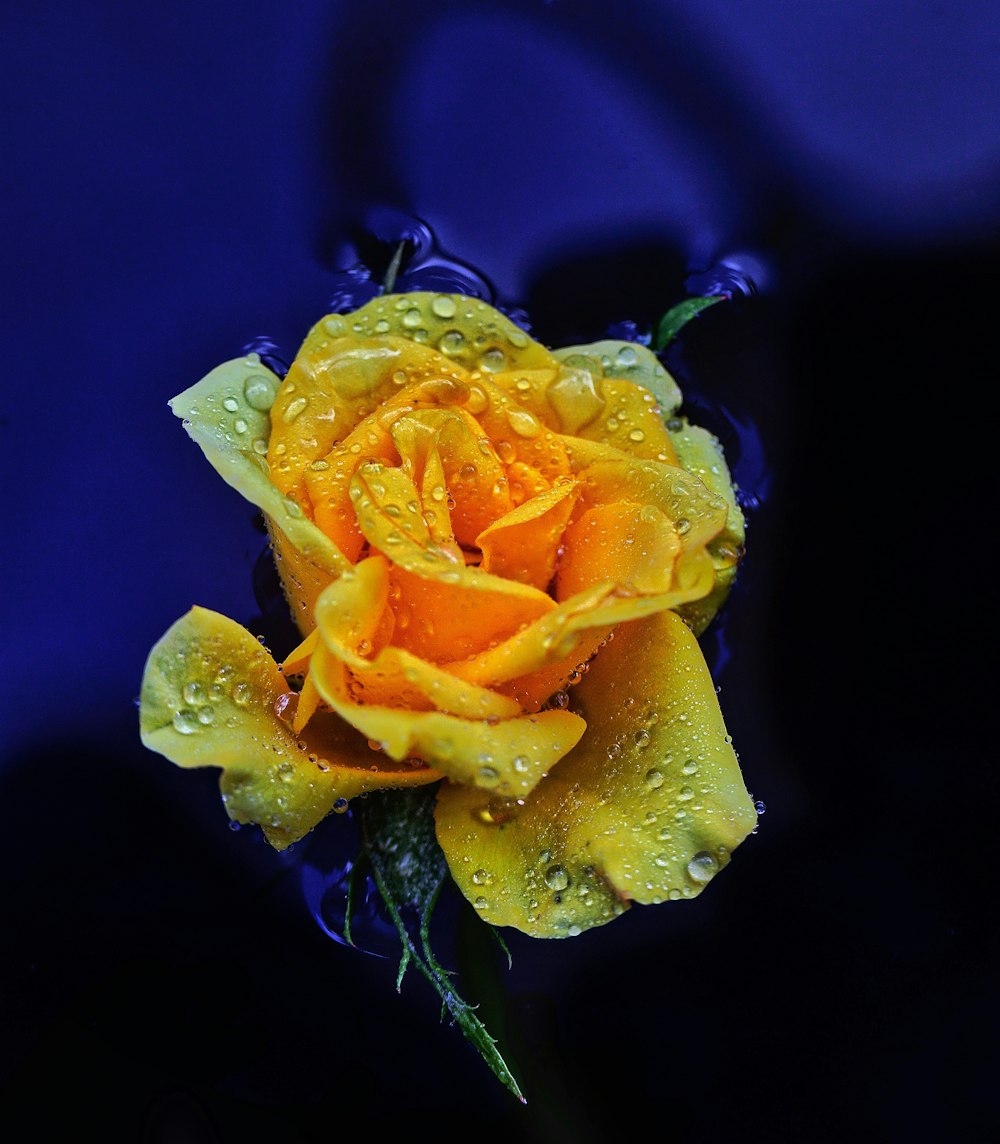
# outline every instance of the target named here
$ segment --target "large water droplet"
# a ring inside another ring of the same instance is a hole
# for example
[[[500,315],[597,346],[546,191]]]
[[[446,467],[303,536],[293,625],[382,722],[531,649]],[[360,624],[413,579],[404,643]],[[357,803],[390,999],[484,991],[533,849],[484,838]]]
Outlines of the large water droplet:
[[[554,864],[545,871],[544,878],[547,885],[550,889],[557,891],[566,889],[570,883],[570,879],[567,871],[562,865]]]
[[[691,858],[687,865],[688,876],[697,883],[708,883],[719,869],[717,860],[708,851],[700,851]]]

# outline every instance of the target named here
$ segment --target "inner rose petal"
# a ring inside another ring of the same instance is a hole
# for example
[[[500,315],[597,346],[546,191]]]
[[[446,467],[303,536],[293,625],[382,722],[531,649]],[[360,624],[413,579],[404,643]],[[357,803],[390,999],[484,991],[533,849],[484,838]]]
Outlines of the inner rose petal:
[[[475,539],[483,555],[481,567],[485,571],[543,589],[547,588],[554,576],[560,544],[579,492],[575,483],[568,481],[536,495],[493,523]]]
[[[552,710],[508,719],[469,719],[438,711],[417,711],[357,702],[351,697],[347,669],[323,644],[314,653],[311,672],[327,705],[379,746],[393,761],[421,761],[458,783],[487,789],[507,797],[523,797],[581,740],[587,725],[582,718],[568,711]]]
[[[430,348],[401,337],[374,337],[362,342],[352,336],[330,336],[329,325],[344,326],[337,318],[320,321],[308,334],[280,388],[271,409],[271,428],[267,457],[273,482],[285,493],[305,504],[305,472],[310,464],[325,457],[336,444],[344,440],[359,423],[402,390],[428,376],[457,377],[464,371]]]
[[[671,520],[658,507],[628,502],[618,502],[593,506],[575,520],[566,531],[564,555],[560,562],[556,582],[556,599],[567,599],[596,584],[610,580],[639,594],[649,595],[670,591],[674,584],[674,567],[681,551],[681,538]]]

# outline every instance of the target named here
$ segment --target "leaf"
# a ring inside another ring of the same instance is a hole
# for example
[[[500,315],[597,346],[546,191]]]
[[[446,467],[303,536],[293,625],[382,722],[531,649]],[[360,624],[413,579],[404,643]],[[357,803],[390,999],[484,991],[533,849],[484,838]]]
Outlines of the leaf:
[[[397,991],[411,962],[439,994],[444,1007],[496,1076],[523,1103],[527,1103],[512,1073],[497,1048],[497,1044],[471,1006],[459,996],[451,980],[451,972],[441,967],[430,947],[429,923],[442,889],[450,877],[448,867],[435,835],[434,818],[435,789],[430,787],[418,792],[395,792],[389,799],[376,794],[356,803],[353,809],[361,830],[363,857],[369,864],[380,893],[399,934],[403,950],[397,977]]]
[[[650,349],[657,353],[666,348],[684,326],[704,310],[717,303],[729,299],[724,293],[710,296],[701,296],[689,298],[674,306],[661,317],[651,342]]]

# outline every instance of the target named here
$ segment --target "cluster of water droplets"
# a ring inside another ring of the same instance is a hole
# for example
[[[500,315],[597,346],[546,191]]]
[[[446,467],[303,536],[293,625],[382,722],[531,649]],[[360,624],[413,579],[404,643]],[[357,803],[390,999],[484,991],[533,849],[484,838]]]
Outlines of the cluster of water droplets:
[[[237,679],[235,667],[221,664],[212,682],[206,685],[196,680],[190,680],[181,685],[179,697],[181,704],[174,713],[172,723],[174,730],[185,736],[199,733],[217,724],[217,709],[233,704],[238,707],[247,707],[253,698],[251,686],[247,682]],[[239,720],[231,714],[224,719],[225,727],[235,727]]]

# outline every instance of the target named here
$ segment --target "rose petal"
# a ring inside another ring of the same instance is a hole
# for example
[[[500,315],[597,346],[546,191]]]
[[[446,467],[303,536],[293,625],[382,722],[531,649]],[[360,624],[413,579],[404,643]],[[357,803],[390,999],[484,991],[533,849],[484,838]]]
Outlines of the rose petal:
[[[379,616],[387,604],[389,585],[389,564],[381,555],[362,560],[352,572],[342,576],[324,592],[317,605],[318,631],[327,650],[349,669],[348,691],[360,704],[421,710],[433,707],[451,714],[474,719],[507,718],[521,714],[518,704],[510,698],[468,683],[417,656],[396,647],[385,647],[372,657],[360,653],[360,648],[371,644]]]
[[[394,760],[421,760],[457,782],[498,792],[509,797],[523,797],[582,737],[586,725],[580,717],[566,711],[554,710],[508,719],[468,719],[438,711],[416,711],[356,702],[352,697],[347,666],[322,644],[314,653],[310,673],[326,703]]]
[[[362,531],[373,548],[385,553],[392,562],[393,610],[397,619],[393,642],[433,661],[470,654],[508,636],[556,606],[549,596],[533,587],[497,577],[464,563],[460,551],[433,543],[428,527],[421,514],[406,511],[408,503],[420,497],[415,485],[402,469],[365,463],[353,478],[351,492]]]
[[[276,486],[306,505],[305,475],[309,465],[324,458],[338,442],[343,441],[362,420],[404,388],[427,376],[443,377],[455,372],[448,360],[431,349],[401,337],[374,337],[362,343],[354,336],[331,336],[329,331],[344,326],[341,316],[323,319],[310,330],[276,396],[272,410],[272,428],[267,457]]]
[[[707,487],[724,499],[729,509],[725,526],[709,543],[708,550],[716,573],[714,589],[702,599],[683,606],[679,611],[690,624],[696,635],[700,635],[718,612],[728,595],[734,581],[744,552],[745,534],[745,520],[720,442],[714,434],[681,418],[674,418],[668,426],[679,462],[685,470],[699,477]]]
[[[728,737],[711,678],[695,638],[677,615],[669,611],[621,626],[612,642],[599,653],[574,695],[589,725],[584,739],[535,790],[523,807],[509,806],[507,813],[483,818],[479,793],[446,783],[437,795],[437,835],[458,886],[490,924],[513,926],[537,938],[570,936],[613,919],[631,900],[646,903],[696,896],[729,859],[731,852],[751,831],[757,818]]]
[[[414,339],[420,344],[432,347],[467,370],[493,373],[513,367],[528,369],[551,366],[552,355],[511,320],[482,300],[459,294],[444,294],[420,291],[398,295],[380,295],[342,319],[344,332],[351,331],[359,338],[368,339],[383,333],[398,337]]]
[[[564,538],[565,552],[560,562],[556,582],[556,599],[567,599],[598,583],[609,581],[639,594],[652,595],[669,591],[675,586],[674,568],[682,549],[681,539],[672,521],[655,506],[624,501],[610,504],[598,504],[584,512],[567,530]]]
[[[714,573],[707,555],[702,552],[700,561],[692,560],[687,570],[691,577],[669,591],[643,596],[609,582],[595,585],[562,602],[547,614],[523,628],[505,641],[471,656],[445,664],[447,670],[461,678],[491,688],[517,681],[518,687],[530,690],[533,681],[546,678],[553,665],[568,673],[594,650],[595,632],[599,643],[617,624],[641,618],[702,596],[710,589]],[[517,696],[523,708],[528,700],[511,687],[504,690]]]
[[[683,554],[702,548],[725,528],[728,508],[724,498],[713,491],[696,476],[679,467],[631,458],[624,464],[619,456],[592,460],[579,474],[581,485],[581,508],[586,509],[595,505],[626,501],[656,507],[670,519],[681,536]]]
[[[560,348],[553,351],[553,357],[567,366],[586,369],[595,376],[624,379],[646,390],[653,396],[663,418],[671,417],[681,406],[682,394],[675,380],[650,349],[640,343],[608,339],[597,342]]]
[[[646,347],[631,343],[608,341],[554,351],[563,366],[546,393],[547,400],[558,415],[557,427],[563,434],[611,445],[629,455],[674,464],[676,457],[664,420],[681,402],[680,392],[670,375]]]
[[[285,495],[272,483],[261,450],[269,440],[270,424],[268,409],[278,383],[276,376],[251,357],[224,362],[196,384],[172,399],[169,406],[183,421],[184,427],[225,481],[263,511],[320,579],[336,575],[350,563],[327,536],[305,516],[300,505]]]
[[[494,520],[512,509],[504,468],[475,420],[465,410],[422,408],[400,417],[392,426],[392,435],[404,468],[418,487],[422,509],[432,540],[438,543],[454,539],[461,545],[472,546],[478,534]]]
[[[538,494],[495,521],[476,538],[476,544],[482,551],[481,570],[509,579],[532,585],[543,590],[547,588],[555,572],[558,551],[577,497],[577,483],[568,481]]]
[[[418,785],[440,779],[440,774],[427,768],[400,767],[372,752],[356,732],[334,716],[316,717],[300,740],[277,712],[295,701],[269,652],[246,629],[219,614],[196,606],[169,628],[149,653],[143,676],[140,701],[140,731],[144,745],[183,767],[221,766],[220,787],[228,815],[236,822],[259,824],[271,845],[280,850],[301,838],[332,810],[335,800],[382,788]]]

